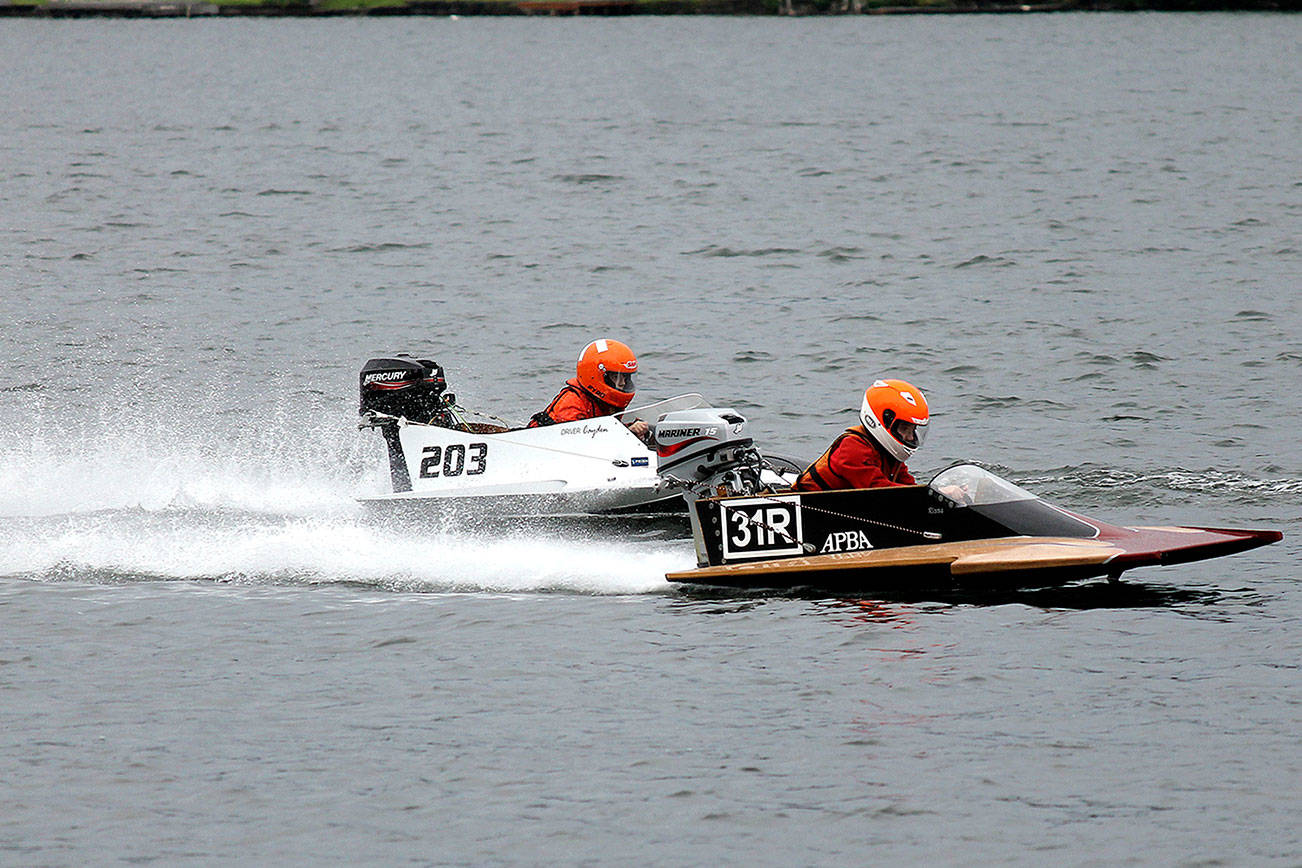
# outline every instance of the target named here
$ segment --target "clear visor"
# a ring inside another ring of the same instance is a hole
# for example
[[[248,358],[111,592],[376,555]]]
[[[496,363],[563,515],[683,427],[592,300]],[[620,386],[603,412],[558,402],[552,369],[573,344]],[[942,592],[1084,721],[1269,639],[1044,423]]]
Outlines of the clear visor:
[[[620,392],[631,393],[635,391],[634,378],[634,374],[621,371],[604,371],[604,380],[606,385]]]
[[[891,426],[891,433],[899,442],[912,449],[918,449],[926,438],[927,424],[925,423],[918,425],[905,419],[897,419]]]

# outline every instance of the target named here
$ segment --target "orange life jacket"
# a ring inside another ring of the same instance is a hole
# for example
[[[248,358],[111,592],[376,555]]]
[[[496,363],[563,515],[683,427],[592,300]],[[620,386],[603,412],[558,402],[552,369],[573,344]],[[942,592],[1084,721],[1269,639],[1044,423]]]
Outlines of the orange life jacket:
[[[538,427],[609,415],[617,412],[616,408],[599,401],[580,386],[576,378],[571,378],[546,409],[532,416],[528,427]]]
[[[914,479],[903,463],[884,453],[861,425],[848,429],[834,440],[825,452],[800,475],[793,486],[794,491],[817,491],[875,487],[914,483]],[[837,462],[844,470],[839,472],[833,465],[834,455],[842,459]],[[840,454],[848,450],[850,455]]]

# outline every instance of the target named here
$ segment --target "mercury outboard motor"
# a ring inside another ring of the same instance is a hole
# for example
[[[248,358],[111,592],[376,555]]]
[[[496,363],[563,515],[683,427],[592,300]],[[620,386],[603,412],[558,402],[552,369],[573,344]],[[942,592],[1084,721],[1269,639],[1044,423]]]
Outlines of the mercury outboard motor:
[[[359,427],[379,427],[388,449],[392,485],[395,491],[411,491],[411,482],[398,433],[398,419],[447,426],[451,424],[449,408],[455,405],[455,396],[446,391],[447,385],[442,367],[436,362],[426,359],[415,359],[405,353],[393,358],[379,358],[368,360],[359,373],[359,414],[365,418]]]
[[[659,474],[684,485],[684,495],[690,502],[702,496],[752,494],[760,489],[763,460],[746,431],[746,419],[734,410],[727,408],[708,408],[671,412],[660,418],[654,429]]]
[[[359,374],[359,414],[374,412],[424,423],[430,422],[443,411],[446,404],[455,400],[453,396],[444,397],[447,386],[443,370],[438,363],[427,359],[417,359],[401,354],[396,358],[378,358],[367,361]]]

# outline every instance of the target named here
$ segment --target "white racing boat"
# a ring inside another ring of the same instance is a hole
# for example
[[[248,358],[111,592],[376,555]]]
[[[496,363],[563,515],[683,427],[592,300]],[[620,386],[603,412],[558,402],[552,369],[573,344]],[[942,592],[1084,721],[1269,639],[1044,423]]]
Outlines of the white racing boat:
[[[746,420],[733,410],[711,408],[700,394],[688,394],[627,410],[620,414],[543,427],[521,428],[471,421],[448,390],[442,368],[432,360],[403,357],[369,360],[360,372],[360,428],[378,428],[387,444],[392,492],[359,499],[370,508],[390,513],[433,512],[511,517],[686,512],[685,485],[705,480],[721,462],[734,466],[736,452],[753,448],[745,432]],[[768,458],[765,465],[766,483],[786,485],[801,468],[779,458]],[[625,426],[635,420],[643,420],[652,428],[654,448],[644,443]]]

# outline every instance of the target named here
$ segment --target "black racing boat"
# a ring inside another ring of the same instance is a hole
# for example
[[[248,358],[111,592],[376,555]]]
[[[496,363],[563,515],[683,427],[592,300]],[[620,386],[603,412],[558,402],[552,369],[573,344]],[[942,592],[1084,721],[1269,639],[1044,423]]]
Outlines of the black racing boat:
[[[822,492],[778,492],[702,498],[693,503],[691,517],[699,568],[666,575],[673,582],[745,588],[816,588],[832,590],[867,590],[877,588],[959,588],[1040,587],[1100,576],[1116,578],[1132,567],[1179,564],[1238,552],[1282,540],[1280,531],[1189,527],[1132,527],[1111,525],[1055,506],[978,466],[964,463],[942,471],[928,485]]]

